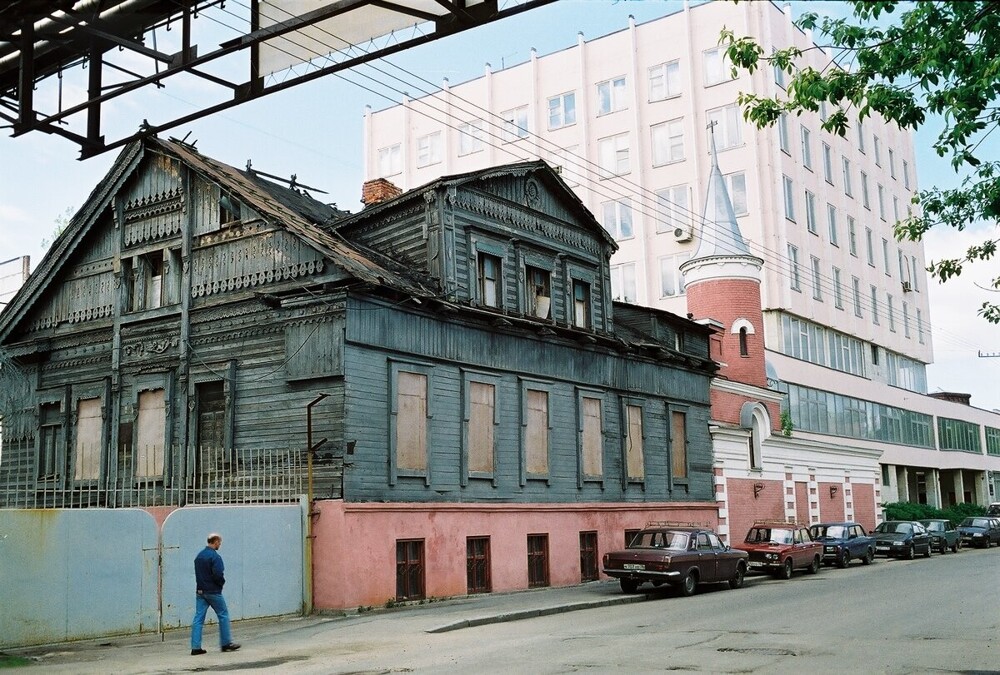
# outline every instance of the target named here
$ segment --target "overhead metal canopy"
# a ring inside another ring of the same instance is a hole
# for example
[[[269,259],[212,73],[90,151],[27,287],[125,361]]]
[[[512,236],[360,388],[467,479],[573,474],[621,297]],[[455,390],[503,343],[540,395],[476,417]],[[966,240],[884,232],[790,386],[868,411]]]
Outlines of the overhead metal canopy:
[[[550,3],[556,0],[245,0],[14,0],[0,3],[0,117],[17,136],[33,131],[57,134],[79,144],[81,160],[121,146],[147,135],[166,130],[233,106],[430,41]],[[148,89],[166,87],[180,75],[201,79],[224,94],[220,102],[202,105],[193,113],[165,120],[156,119],[156,108],[141,107],[135,118],[135,132],[107,140],[102,129],[102,108],[106,102]],[[209,51],[199,56],[195,27],[200,17],[231,31]],[[72,74],[82,81],[77,87],[63,86]],[[232,75],[234,60],[242,77]]]

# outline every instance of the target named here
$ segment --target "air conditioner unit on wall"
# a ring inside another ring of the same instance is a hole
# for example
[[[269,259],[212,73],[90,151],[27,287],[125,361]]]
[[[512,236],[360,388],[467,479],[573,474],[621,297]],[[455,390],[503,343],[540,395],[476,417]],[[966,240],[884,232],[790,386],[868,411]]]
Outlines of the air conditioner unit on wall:
[[[673,236],[675,241],[682,242],[690,241],[693,236],[693,224],[689,222],[678,225],[673,231]]]
[[[903,292],[908,292],[912,291],[912,285],[910,281],[905,280],[901,282]]]

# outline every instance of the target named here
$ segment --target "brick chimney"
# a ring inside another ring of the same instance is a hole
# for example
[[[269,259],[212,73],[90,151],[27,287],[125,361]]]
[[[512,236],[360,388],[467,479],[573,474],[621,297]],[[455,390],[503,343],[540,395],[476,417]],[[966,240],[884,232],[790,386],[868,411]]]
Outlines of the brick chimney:
[[[361,201],[366,207],[392,199],[402,194],[402,190],[390,181],[384,178],[378,178],[373,180],[367,181],[363,184],[362,196]]]

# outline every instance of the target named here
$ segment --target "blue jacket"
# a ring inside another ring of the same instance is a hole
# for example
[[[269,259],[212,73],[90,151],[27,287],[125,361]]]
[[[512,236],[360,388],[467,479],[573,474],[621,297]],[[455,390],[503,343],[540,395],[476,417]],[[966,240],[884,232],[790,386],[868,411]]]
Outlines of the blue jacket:
[[[215,549],[207,546],[194,558],[195,577],[198,591],[208,594],[221,594],[225,583],[224,572],[224,564],[222,558]]]

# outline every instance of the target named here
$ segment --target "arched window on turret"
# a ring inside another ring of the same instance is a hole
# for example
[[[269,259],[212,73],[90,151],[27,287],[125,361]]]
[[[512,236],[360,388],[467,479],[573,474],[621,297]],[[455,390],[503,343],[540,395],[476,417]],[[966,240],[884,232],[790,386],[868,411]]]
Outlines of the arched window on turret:
[[[739,345],[739,355],[742,357],[749,357],[749,341],[748,336],[756,332],[753,326],[747,319],[741,318],[734,321],[730,333],[738,335]]]
[[[764,442],[770,435],[770,418],[766,406],[759,402],[748,402],[743,404],[740,416],[740,426],[748,432],[748,469],[760,471],[762,468],[762,446]]]
[[[748,333],[746,327],[741,327],[739,333],[739,342],[740,356],[745,357],[749,355],[748,348],[747,337]]]

